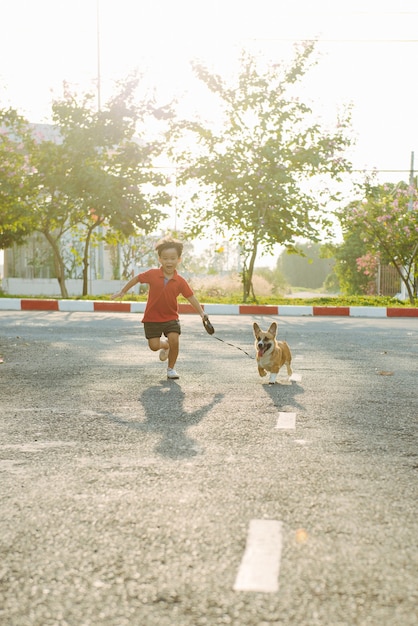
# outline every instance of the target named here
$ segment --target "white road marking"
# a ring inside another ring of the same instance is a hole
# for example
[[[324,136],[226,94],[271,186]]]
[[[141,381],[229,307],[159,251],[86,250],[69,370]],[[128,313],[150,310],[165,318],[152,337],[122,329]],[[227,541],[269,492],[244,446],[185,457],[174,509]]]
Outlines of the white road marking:
[[[24,408],[14,407],[16,408],[4,409],[9,411],[10,412],[58,412],[59,409],[58,409],[54,407],[46,407],[42,408],[34,407]]]
[[[296,425],[296,413],[288,412],[279,412],[279,415],[275,429],[295,429]]]
[[[274,520],[255,520],[250,521],[247,539],[246,548],[238,572],[233,589],[237,591],[270,592],[277,592],[279,587],[279,575],[282,546],[282,522]]]
[[[52,448],[61,447],[73,447],[78,446],[77,442],[66,441],[58,441],[40,442],[34,441],[36,442],[32,442],[17,444],[4,444],[0,445],[0,449],[12,449],[17,450],[23,452],[37,452],[41,450]]]

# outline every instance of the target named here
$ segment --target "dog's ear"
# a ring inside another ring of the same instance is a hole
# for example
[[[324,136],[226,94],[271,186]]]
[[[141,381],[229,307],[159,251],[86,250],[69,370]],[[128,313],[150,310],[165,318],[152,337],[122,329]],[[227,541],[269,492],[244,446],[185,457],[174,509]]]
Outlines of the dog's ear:
[[[271,334],[275,337],[277,333],[277,324],[278,323],[274,322],[270,325],[268,332]]]
[[[260,331],[260,327],[259,326],[257,323],[253,323],[253,327],[254,335],[257,336],[257,335]]]

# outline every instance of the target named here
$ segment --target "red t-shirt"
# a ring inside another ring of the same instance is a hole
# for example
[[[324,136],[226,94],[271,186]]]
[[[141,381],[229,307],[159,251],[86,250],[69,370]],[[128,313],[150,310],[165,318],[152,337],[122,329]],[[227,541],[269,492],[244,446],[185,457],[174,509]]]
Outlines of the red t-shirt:
[[[139,282],[149,284],[149,293],[146,308],[142,322],[164,322],[177,320],[179,315],[177,298],[180,294],[187,298],[192,296],[193,292],[186,280],[175,271],[173,276],[165,285],[164,273],[162,268],[149,270],[138,275]]]

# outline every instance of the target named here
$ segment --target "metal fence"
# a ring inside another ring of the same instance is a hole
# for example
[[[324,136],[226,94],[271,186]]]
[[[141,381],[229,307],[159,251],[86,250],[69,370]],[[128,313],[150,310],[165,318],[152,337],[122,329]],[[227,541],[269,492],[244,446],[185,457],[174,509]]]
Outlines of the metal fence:
[[[377,295],[391,296],[390,297],[400,293],[401,289],[401,280],[399,274],[393,266],[379,266],[376,279]]]

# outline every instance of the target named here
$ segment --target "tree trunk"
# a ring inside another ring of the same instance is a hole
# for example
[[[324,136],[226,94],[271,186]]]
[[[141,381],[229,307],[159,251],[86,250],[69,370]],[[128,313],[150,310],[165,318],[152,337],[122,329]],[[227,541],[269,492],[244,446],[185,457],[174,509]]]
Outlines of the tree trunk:
[[[414,276],[411,282],[410,278],[411,271],[413,271],[410,265],[408,272],[404,272],[404,266],[398,264],[395,259],[392,259],[392,262],[399,275],[401,282],[403,282],[406,288],[410,302],[413,306],[415,304],[414,289]]]
[[[416,281],[410,279],[411,270],[410,266],[408,273],[402,278],[404,281],[408,294],[410,302],[413,306],[415,304],[414,283]]]
[[[385,251],[388,255],[389,261],[395,268],[399,275],[401,280],[405,285],[409,298],[411,304],[414,305],[415,303],[415,285],[414,266],[413,261],[418,247],[418,243],[415,247],[410,257],[410,261],[407,265],[403,265],[398,263],[396,258],[395,258],[390,254],[390,250],[381,242]]]
[[[256,299],[253,287],[252,279],[253,277],[254,267],[257,254],[258,244],[257,240],[255,235],[253,245],[253,249],[251,253],[250,262],[247,269],[244,263],[243,280],[243,298],[244,304],[248,299],[252,292],[253,299],[256,303]]]
[[[54,239],[49,231],[42,231],[48,242],[51,246],[53,251],[54,265],[62,297],[64,298],[68,298],[68,293],[65,282],[65,266],[58,244],[58,240]]]
[[[92,232],[94,227],[88,229],[87,234],[86,240],[84,248],[83,263],[83,282],[82,295],[84,296],[88,295],[88,281],[89,259],[89,251]]]

